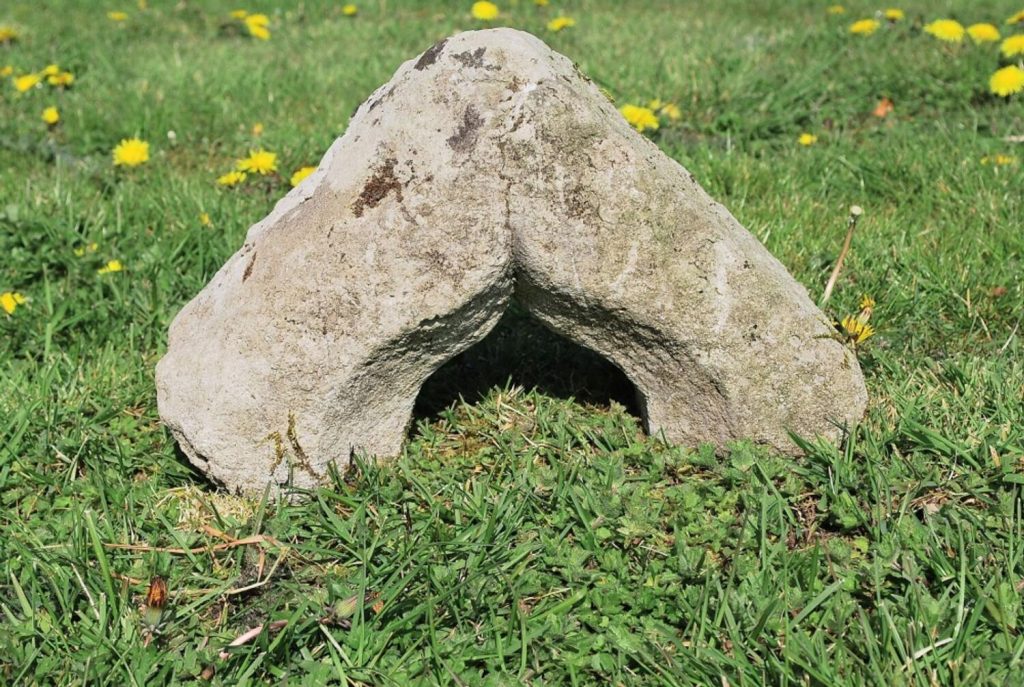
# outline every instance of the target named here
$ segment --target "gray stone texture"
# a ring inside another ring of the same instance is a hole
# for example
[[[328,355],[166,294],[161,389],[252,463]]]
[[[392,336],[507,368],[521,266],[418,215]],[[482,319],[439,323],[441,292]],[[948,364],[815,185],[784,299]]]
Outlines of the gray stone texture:
[[[405,64],[357,110],[345,135],[333,144],[314,173],[278,203],[270,215],[249,229],[244,245],[172,322],[167,353],[156,368],[160,415],[192,462],[219,483],[248,492],[288,481],[308,487],[321,481],[331,463],[344,467],[355,452],[386,458],[400,452],[418,390],[432,371],[488,334],[513,297],[551,329],[605,356],[637,386],[648,430],[684,444],[750,439],[796,454],[787,432],[838,439],[842,428],[861,419],[868,398],[857,360],[786,269],[680,166],[628,126],[616,109],[572,63],[529,34],[507,28],[456,34]]]

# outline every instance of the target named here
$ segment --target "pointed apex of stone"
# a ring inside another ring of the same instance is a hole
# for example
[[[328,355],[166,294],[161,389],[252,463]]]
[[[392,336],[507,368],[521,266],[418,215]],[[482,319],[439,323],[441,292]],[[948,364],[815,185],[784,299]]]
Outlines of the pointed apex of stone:
[[[251,228],[245,243],[172,323],[167,354],[156,369],[160,414],[193,463],[232,489],[260,490],[269,482],[310,486],[322,480],[330,464],[344,466],[355,452],[387,457],[400,452],[419,387],[436,368],[488,334],[513,298],[547,326],[608,358],[637,386],[648,429],[685,444],[749,439],[795,453],[787,432],[834,438],[863,415],[867,395],[855,356],[834,338],[829,322],[782,266],[678,164],[629,127],[610,102],[566,59],[529,34],[507,28],[457,34],[436,44],[403,66],[356,111],[348,130],[327,152],[317,171],[284,198],[269,216]]]

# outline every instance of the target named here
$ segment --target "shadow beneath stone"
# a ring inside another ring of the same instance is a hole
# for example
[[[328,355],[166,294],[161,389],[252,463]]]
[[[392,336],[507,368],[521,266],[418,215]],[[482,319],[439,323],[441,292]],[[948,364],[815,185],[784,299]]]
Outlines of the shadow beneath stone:
[[[503,388],[510,384],[557,398],[573,398],[580,403],[608,407],[612,400],[624,406],[629,413],[641,417],[636,388],[619,368],[596,353],[574,343],[550,330],[513,304],[488,336],[438,369],[424,384],[417,398],[413,413],[414,422],[435,417],[463,398],[469,403],[479,402],[494,387]]]

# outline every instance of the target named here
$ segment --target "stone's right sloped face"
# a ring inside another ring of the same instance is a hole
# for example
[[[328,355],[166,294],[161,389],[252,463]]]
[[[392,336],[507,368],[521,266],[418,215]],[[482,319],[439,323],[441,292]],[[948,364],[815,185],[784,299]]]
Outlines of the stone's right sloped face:
[[[364,103],[314,172],[248,233],[246,243],[172,323],[168,352],[156,370],[160,414],[194,464],[231,488],[261,491],[268,482],[314,486],[332,463],[344,467],[354,451],[385,457],[399,452],[420,385],[438,366],[482,338],[499,319],[513,293],[548,325],[607,357],[624,370],[643,395],[649,428],[686,443],[750,438],[792,451],[786,430],[837,437],[836,425],[859,420],[867,400],[856,359],[831,337],[825,319],[780,264],[681,168],[628,126],[610,103],[564,58],[530,35],[507,29],[463,33],[439,43],[405,65]]]
[[[559,333],[602,354],[620,367],[639,389],[649,432],[663,431],[669,439],[689,445],[708,442],[721,446],[732,440],[748,438],[792,454],[797,451],[787,432],[834,438],[862,417],[868,399],[856,356],[836,339],[827,319],[788,272],[726,209],[709,197],[686,170],[629,127],[597,89],[588,84],[541,83],[521,114],[523,124],[505,138],[506,167],[515,179],[510,189],[510,221],[515,238],[518,300]]]

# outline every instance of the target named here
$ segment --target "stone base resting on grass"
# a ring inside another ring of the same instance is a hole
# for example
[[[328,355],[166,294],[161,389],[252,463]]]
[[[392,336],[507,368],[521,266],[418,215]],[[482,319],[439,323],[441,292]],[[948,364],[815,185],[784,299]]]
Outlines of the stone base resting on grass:
[[[399,454],[420,386],[440,365],[486,336],[513,299],[553,330],[611,360],[635,384],[647,430],[688,445],[745,438],[796,454],[788,432],[834,439],[861,418],[868,398],[857,360],[787,270],[682,168],[629,126],[609,100],[569,61],[526,32],[498,29],[463,33],[438,43],[405,65],[357,110],[345,135],[333,144],[315,172],[277,204],[272,213],[249,230],[244,245],[178,315],[170,328],[168,352],[156,368],[160,415],[194,465],[231,489],[262,490],[269,483],[319,484],[332,463],[343,468],[357,452],[381,457]]]

